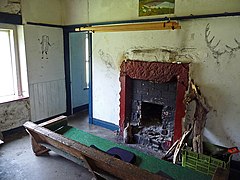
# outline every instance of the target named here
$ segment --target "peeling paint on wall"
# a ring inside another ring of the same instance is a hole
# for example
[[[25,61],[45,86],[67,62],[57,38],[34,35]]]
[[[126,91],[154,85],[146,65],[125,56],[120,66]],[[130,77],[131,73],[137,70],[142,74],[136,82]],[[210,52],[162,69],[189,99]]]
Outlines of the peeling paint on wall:
[[[1,0],[0,3],[0,12],[8,13],[13,14],[21,14],[21,0]]]
[[[29,120],[30,120],[30,110],[29,99],[24,99],[16,101],[0,104],[0,122],[1,126],[0,127],[0,131],[4,131],[12,129],[24,125],[22,124]]]
[[[162,62],[179,62],[177,61],[184,62],[191,62],[198,57],[198,55],[196,49],[197,48],[185,48],[167,47],[164,46],[160,48],[153,48],[139,47],[135,47],[131,48],[124,52],[124,57],[125,59],[136,60],[144,60]]]

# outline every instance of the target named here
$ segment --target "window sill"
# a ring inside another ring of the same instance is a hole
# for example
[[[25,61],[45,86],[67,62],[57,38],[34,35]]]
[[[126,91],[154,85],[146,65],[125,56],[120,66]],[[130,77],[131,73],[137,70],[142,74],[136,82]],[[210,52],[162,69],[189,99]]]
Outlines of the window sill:
[[[11,102],[20,100],[28,98],[30,96],[10,96],[8,97],[0,97],[0,104]]]

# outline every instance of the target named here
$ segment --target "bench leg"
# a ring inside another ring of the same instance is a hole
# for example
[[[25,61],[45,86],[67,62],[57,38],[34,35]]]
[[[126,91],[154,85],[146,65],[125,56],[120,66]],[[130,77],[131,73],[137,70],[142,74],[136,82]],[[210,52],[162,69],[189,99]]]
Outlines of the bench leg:
[[[30,133],[27,129],[28,134],[29,133],[31,140],[32,149],[36,156],[44,155],[49,154],[47,153],[51,150],[42,145],[37,142],[40,142],[41,139],[40,138],[38,135],[32,132]]]

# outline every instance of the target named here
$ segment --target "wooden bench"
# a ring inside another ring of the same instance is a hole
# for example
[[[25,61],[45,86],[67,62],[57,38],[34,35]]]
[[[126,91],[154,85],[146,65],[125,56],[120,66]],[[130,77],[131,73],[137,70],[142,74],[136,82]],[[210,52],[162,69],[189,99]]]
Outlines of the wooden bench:
[[[139,179],[137,180],[145,179],[149,179],[153,180],[158,179],[191,179],[196,178],[207,179],[211,179],[211,177],[205,175],[177,165],[172,164],[163,160],[158,159],[149,155],[143,153],[136,150],[131,150],[138,156],[143,156],[141,164],[144,165],[144,159],[147,160],[151,159],[155,167],[153,171],[146,167],[151,166],[151,162],[145,163],[146,168],[133,164],[128,163],[102,152],[90,147],[87,143],[84,144],[72,139],[66,137],[60,133],[64,128],[66,129],[70,128],[67,124],[67,117],[63,116],[59,117],[40,124],[36,124],[32,122],[26,122],[24,126],[31,137],[32,144],[32,148],[34,152],[37,156],[44,154],[51,150],[66,158],[71,160],[89,169],[89,170],[97,180],[100,176],[106,179]],[[79,132],[81,134],[89,137],[89,139],[93,138],[97,138],[97,142],[100,144],[106,144],[107,140],[100,138],[82,131],[77,131],[75,127],[74,135]],[[118,146],[118,144],[109,141],[110,144]]]

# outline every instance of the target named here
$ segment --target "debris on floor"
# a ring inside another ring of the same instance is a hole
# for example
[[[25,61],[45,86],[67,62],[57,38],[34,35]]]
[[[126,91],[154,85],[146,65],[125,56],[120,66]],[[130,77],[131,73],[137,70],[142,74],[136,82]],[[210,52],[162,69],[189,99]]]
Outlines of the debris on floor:
[[[183,134],[181,138],[175,142],[172,146],[163,157],[162,159],[171,160],[174,164],[178,163],[179,164],[181,163],[183,167],[187,167],[202,173],[208,175],[212,176],[214,178],[219,177],[217,172],[221,169],[225,172],[223,179],[227,179],[229,174],[230,169],[230,165],[232,154],[238,153],[240,152],[237,147],[227,148],[228,147],[223,147],[206,142],[203,142],[203,131],[206,123],[207,117],[207,113],[209,112],[210,108],[207,103],[200,91],[199,87],[191,79],[189,90],[186,96],[184,101],[187,107],[191,106],[191,108],[186,108],[191,110],[191,112],[187,114],[183,122]]]

